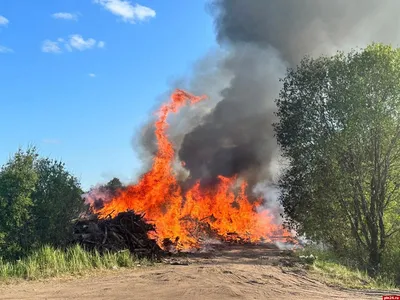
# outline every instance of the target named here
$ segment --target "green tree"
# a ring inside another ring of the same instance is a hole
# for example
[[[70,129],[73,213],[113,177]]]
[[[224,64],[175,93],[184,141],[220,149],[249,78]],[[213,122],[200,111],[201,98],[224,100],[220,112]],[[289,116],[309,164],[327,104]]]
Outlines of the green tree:
[[[104,187],[107,191],[109,191],[114,197],[117,193],[117,192],[123,188],[123,184],[121,182],[118,178],[115,177],[107,183]]]
[[[67,171],[63,163],[45,158],[39,158],[35,148],[31,147],[27,151],[20,150],[0,169],[0,256],[7,258],[16,258],[26,255],[32,250],[45,244],[57,246],[62,246],[69,242],[72,234],[72,219],[76,218],[83,210],[84,203],[81,195],[83,194],[78,180]]]
[[[25,152],[20,149],[1,169],[0,174],[0,252],[2,256],[9,257],[18,257],[27,253],[30,247],[31,227],[31,216],[30,212],[33,204],[31,196],[38,181],[38,177],[34,167],[35,162],[37,158],[37,154],[35,148],[30,148]]]
[[[277,100],[279,122],[275,125],[276,135],[284,156],[288,159],[289,165],[281,179],[280,185],[282,190],[281,200],[286,213],[288,225],[312,238],[331,244],[336,251],[343,255],[349,254],[351,249],[355,249],[356,258],[367,266],[371,275],[377,274],[389,239],[400,230],[400,192],[400,50],[381,44],[373,44],[364,50],[313,59],[307,56],[296,69],[289,69],[283,81],[283,87]]]
[[[35,190],[32,194],[32,201],[33,205],[31,210],[33,222],[33,229],[34,233],[32,237],[35,239],[34,244],[38,245],[49,244],[57,246],[62,246],[72,239],[72,220],[78,217],[84,208],[82,196],[83,192],[77,179],[66,170],[64,163],[46,158],[43,158],[38,160],[35,166],[35,170],[38,176],[38,179]]]

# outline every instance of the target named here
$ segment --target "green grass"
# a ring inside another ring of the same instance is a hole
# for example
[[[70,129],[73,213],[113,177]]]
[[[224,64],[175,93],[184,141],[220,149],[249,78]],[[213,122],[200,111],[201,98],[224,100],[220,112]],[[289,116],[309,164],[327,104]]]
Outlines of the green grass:
[[[296,253],[298,257],[303,256],[308,256],[311,254],[317,258],[313,262],[309,263],[310,267],[309,275],[314,278],[327,284],[330,285],[348,288],[363,289],[370,289],[393,290],[397,288],[392,280],[382,277],[373,278],[369,277],[366,271],[362,271],[354,267],[346,266],[336,258],[331,252],[309,247]]]
[[[46,246],[27,257],[20,260],[11,262],[0,259],[0,281],[4,281],[21,278],[26,279],[35,279],[52,277],[69,274],[83,274],[88,271],[121,268],[130,268],[139,265],[149,265],[152,263],[145,259],[139,259],[133,256],[127,251],[123,251],[116,253],[106,253],[101,255],[97,252],[87,252],[77,245],[66,250],[56,249]]]

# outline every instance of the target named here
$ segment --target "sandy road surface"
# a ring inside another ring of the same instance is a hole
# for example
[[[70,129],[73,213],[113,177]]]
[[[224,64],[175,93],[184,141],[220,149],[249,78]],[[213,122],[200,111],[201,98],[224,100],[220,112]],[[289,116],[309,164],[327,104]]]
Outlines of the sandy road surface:
[[[301,272],[284,271],[280,266],[275,266],[281,258],[278,251],[265,246],[230,246],[218,250],[211,254],[195,255],[183,258],[169,258],[166,264],[154,267],[115,271],[76,279],[53,279],[40,282],[36,281],[7,285],[0,285],[0,299],[188,299],[192,300],[203,299],[329,299],[383,299],[380,293],[345,291],[329,287],[319,282],[310,279]]]

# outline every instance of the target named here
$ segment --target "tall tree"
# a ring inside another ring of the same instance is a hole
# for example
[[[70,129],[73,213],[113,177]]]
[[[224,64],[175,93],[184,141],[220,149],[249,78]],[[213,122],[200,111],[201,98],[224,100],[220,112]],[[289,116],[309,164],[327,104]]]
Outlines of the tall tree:
[[[283,87],[277,100],[279,122],[275,126],[277,139],[289,164],[280,182],[282,192],[281,201],[285,209],[289,225],[311,237],[331,244],[336,251],[343,253],[355,247],[360,261],[366,264],[371,275],[375,275],[379,270],[383,253],[386,248],[387,240],[400,230],[400,192],[400,50],[381,44],[373,44],[365,49],[348,53],[340,53],[331,57],[322,57],[314,59],[306,57],[296,69],[289,69],[283,81]],[[363,261],[366,253],[368,259]]]
[[[46,158],[43,158],[38,160],[35,166],[35,170],[38,176],[38,179],[34,193],[32,195],[32,216],[34,228],[34,232],[33,237],[37,245],[50,244],[57,246],[62,246],[71,239],[72,233],[72,219],[77,218],[83,209],[83,201],[82,196],[83,192],[76,177],[72,176],[66,169],[64,163]]]
[[[32,250],[45,244],[50,244],[56,246],[62,246],[69,241],[72,233],[72,219],[77,217],[83,210],[82,192],[78,180],[67,171],[63,163],[45,158],[39,158],[35,148],[29,148],[25,151],[20,150],[0,169],[0,256],[7,258],[16,258],[26,255]]]
[[[27,253],[30,247],[31,227],[31,216],[30,212],[33,204],[31,196],[35,189],[38,178],[34,166],[37,156],[35,148],[30,148],[26,151],[19,150],[1,169],[0,174],[0,251],[2,256],[9,257],[18,257]]]

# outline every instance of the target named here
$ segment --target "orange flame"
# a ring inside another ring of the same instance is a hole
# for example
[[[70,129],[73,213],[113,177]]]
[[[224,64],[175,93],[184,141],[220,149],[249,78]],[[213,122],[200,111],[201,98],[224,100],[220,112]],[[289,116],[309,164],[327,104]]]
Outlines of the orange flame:
[[[202,188],[198,182],[191,189],[184,193],[175,176],[172,166],[175,154],[172,143],[168,139],[166,131],[168,127],[167,118],[170,113],[175,113],[187,102],[193,104],[206,98],[204,96],[198,97],[181,90],[176,90],[172,95],[169,103],[162,105],[158,113],[159,117],[155,124],[155,131],[158,147],[158,151],[153,161],[152,168],[140,178],[139,182],[120,191],[117,196],[105,204],[103,208],[97,211],[100,215],[105,216],[109,215],[114,216],[120,212],[132,209],[137,212],[144,212],[147,220],[155,224],[156,232],[153,237],[157,239],[161,247],[165,238],[173,241],[178,240],[178,248],[187,249],[199,246],[199,238],[207,233],[203,225],[207,226],[208,230],[227,240],[233,239],[232,235],[245,241],[255,242],[264,239],[268,240],[273,236],[277,235],[289,237],[289,233],[283,230],[280,226],[273,223],[273,217],[265,210],[258,212],[262,203],[262,199],[250,203],[246,194],[247,182],[242,182],[239,188],[234,189],[238,182],[237,177],[227,178],[220,175],[218,184],[211,188]]]

